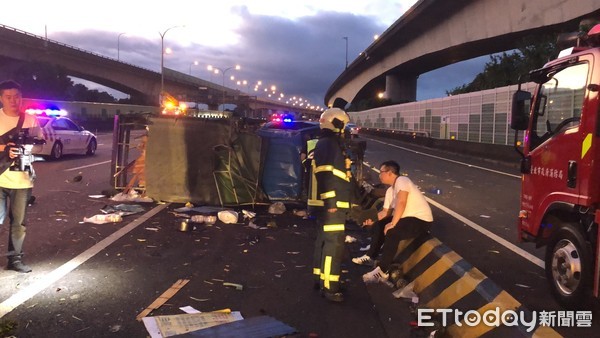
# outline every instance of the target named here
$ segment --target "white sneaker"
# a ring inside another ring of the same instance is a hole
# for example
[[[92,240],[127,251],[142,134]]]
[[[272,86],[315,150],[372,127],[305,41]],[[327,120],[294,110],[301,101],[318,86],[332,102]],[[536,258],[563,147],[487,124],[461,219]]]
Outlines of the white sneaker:
[[[374,261],[367,255],[365,254],[364,256],[352,258],[352,262],[359,265],[366,265],[373,266]]]
[[[364,282],[367,283],[377,283],[381,282],[386,284],[390,282],[388,281],[389,275],[383,272],[380,268],[381,267],[377,267],[372,271],[368,273],[367,273],[362,276]]]

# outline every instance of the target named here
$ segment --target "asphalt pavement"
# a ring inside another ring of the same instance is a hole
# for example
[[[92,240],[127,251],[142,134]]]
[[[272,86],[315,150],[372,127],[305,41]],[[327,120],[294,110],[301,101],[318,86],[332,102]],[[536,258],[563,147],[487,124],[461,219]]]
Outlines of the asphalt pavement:
[[[180,232],[181,219],[173,211],[183,205],[172,204],[145,221],[135,221],[139,216],[125,216],[123,223],[98,225],[94,227],[124,228],[131,222],[140,223],[124,235],[89,257],[77,257],[68,264],[79,264],[69,273],[52,283],[3,317],[4,322],[17,325],[14,335],[20,337],[146,337],[148,333],[142,323],[136,320],[137,315],[180,279],[189,279],[189,283],[159,308],[151,312],[150,316],[183,314],[179,307],[190,306],[203,312],[227,309],[240,312],[244,318],[269,316],[296,329],[295,337],[399,337],[426,336],[426,332],[412,329],[410,323],[415,320],[407,303],[392,296],[393,289],[383,285],[365,286],[360,276],[370,269],[351,264],[350,258],[362,254],[358,248],[365,245],[366,235],[358,226],[349,226],[348,234],[360,240],[347,245],[343,275],[346,298],[342,304],[328,302],[313,289],[311,266],[315,235],[315,227],[312,221],[294,215],[291,209],[280,215],[270,215],[265,205],[246,209],[256,212],[255,227],[246,222],[238,224],[198,224],[189,232]],[[37,283],[43,283],[54,270],[43,268],[28,274],[17,274],[2,270],[3,283],[9,283],[13,294],[29,290]],[[241,290],[223,285],[223,283],[240,284]],[[160,205],[150,203],[144,205],[148,211]],[[56,269],[60,263],[51,265]]]

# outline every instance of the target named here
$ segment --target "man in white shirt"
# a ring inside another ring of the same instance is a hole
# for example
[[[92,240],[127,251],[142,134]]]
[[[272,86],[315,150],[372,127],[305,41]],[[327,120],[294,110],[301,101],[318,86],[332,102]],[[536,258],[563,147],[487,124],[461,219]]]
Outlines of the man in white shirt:
[[[373,221],[372,219],[368,219],[363,222],[363,227],[371,227],[371,242],[367,251],[363,256],[352,258],[352,262],[359,265],[373,266],[375,261],[378,257],[384,242],[384,228],[392,219],[392,213],[395,201],[394,188],[394,184],[399,175],[399,166],[395,171],[392,163],[390,168],[380,169],[379,176],[381,183],[389,186],[385,194],[382,210],[377,213],[377,221]],[[390,174],[386,174],[388,171]]]
[[[20,171],[10,170],[6,164],[0,174],[0,224],[4,223],[7,212],[9,217],[8,261],[7,269],[23,273],[32,272],[31,268],[23,263],[23,246],[26,230],[24,223],[28,203],[33,187],[33,176],[31,171]],[[15,147],[15,143],[10,141],[8,135],[16,135],[20,129],[26,128],[37,133],[39,126],[37,120],[34,116],[24,113],[21,108],[22,102],[21,86],[14,81],[10,80],[0,83],[0,102],[3,106],[0,110],[0,133],[1,137],[0,151],[4,151],[3,157],[8,164],[13,163],[22,151],[19,147]],[[17,128],[20,123],[21,127]]]
[[[387,280],[389,276],[387,272],[395,257],[399,242],[404,239],[415,238],[429,232],[433,219],[432,213],[428,203],[419,189],[408,177],[403,176],[399,176],[400,166],[394,161],[385,161],[380,168],[380,178],[383,182],[389,178],[394,177],[393,188],[394,201],[392,202],[393,208],[393,215],[390,221],[384,227],[383,231],[385,239],[381,259],[374,270],[364,275],[363,279],[365,283],[373,283]]]

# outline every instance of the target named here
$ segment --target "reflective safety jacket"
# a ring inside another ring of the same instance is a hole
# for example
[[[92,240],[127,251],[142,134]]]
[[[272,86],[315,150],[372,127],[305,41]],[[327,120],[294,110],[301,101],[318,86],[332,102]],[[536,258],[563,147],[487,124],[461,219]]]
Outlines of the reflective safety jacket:
[[[309,194],[308,205],[322,207],[326,209],[336,208],[341,209],[350,209],[350,193],[351,189],[350,178],[346,169],[346,158],[341,147],[339,136],[328,130],[323,130],[323,136],[319,138],[314,151],[314,158],[312,162],[312,175],[316,182],[316,188],[313,180]]]

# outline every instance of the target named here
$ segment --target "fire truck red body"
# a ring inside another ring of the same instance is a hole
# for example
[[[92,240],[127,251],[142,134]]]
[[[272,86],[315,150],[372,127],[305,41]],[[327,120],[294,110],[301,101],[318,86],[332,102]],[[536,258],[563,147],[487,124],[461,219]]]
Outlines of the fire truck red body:
[[[523,146],[521,166],[522,178],[522,188],[518,228],[520,240],[534,242],[540,247],[546,246],[546,275],[555,296],[564,307],[575,308],[582,306],[591,295],[598,297],[599,285],[599,238],[598,225],[600,221],[600,114],[599,106],[600,82],[600,25],[596,25],[588,33],[577,35],[578,45],[562,52],[559,58],[530,73],[530,79],[538,84],[532,97],[528,92],[518,90],[513,97],[511,127],[516,130],[525,130]]]

